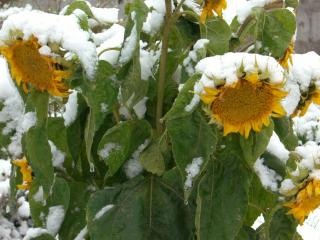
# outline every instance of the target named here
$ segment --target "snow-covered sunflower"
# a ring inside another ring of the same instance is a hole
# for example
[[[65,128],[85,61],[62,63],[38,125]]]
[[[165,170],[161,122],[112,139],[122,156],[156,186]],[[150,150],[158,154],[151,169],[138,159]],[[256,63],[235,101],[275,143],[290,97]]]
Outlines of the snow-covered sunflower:
[[[204,59],[197,65],[197,70],[204,73],[199,84],[203,86],[203,90],[200,94],[201,101],[206,105],[205,110],[210,116],[213,122],[218,122],[224,127],[224,135],[234,132],[238,132],[242,135],[247,138],[251,130],[257,132],[261,131],[263,126],[268,126],[270,122],[270,117],[280,117],[285,115],[286,113],[280,102],[287,94],[283,89],[284,76],[280,65],[272,58],[250,54],[230,53],[225,55]]]
[[[213,16],[213,12],[215,12],[218,16],[222,16],[222,11],[227,8],[227,4],[226,0],[205,0],[204,2],[204,6],[200,17],[200,21],[203,23],[205,22],[207,18]]]
[[[94,78],[98,59],[95,45],[91,39],[91,33],[83,30],[80,25],[78,16],[73,15],[63,16],[34,10],[21,12],[10,16],[4,21],[0,33],[0,53],[5,56],[9,64],[12,77],[15,79],[18,85],[22,85],[26,93],[31,86],[40,91],[46,91],[54,96],[64,96],[68,95],[68,86],[67,81],[73,71],[74,66],[81,65],[90,80]]]
[[[314,210],[320,206],[320,180],[316,179],[311,179],[306,183],[302,189],[300,189],[296,196],[294,200],[285,204],[286,207],[290,208],[288,214],[292,214],[299,222],[302,225],[306,217]]]
[[[19,159],[12,161],[13,164],[20,168],[20,172],[22,175],[22,184],[18,184],[17,187],[18,189],[22,190],[26,190],[30,189],[30,186],[32,182],[32,170],[27,161],[26,158],[22,158],[24,159]]]
[[[64,79],[69,78],[70,72],[61,70],[61,66],[53,57],[41,55],[39,51],[41,47],[36,38],[32,36],[29,40],[22,40],[20,39],[11,41],[8,45],[0,48],[0,52],[5,56],[9,64],[12,77],[16,80],[18,87],[23,83],[23,88],[27,93],[30,85],[31,85],[38,90],[47,92],[54,96],[68,96],[68,88],[64,82]]]

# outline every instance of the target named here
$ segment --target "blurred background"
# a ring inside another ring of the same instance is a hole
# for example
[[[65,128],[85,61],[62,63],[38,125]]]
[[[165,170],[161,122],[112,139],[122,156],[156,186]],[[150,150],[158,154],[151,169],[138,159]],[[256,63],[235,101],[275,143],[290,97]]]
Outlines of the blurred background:
[[[298,29],[296,45],[296,53],[304,53],[310,51],[315,51],[320,53],[320,0],[300,0],[300,6],[298,10]],[[34,8],[44,10],[48,10],[52,12],[58,12],[67,4],[73,1],[71,0],[0,0],[0,3],[2,7],[6,5],[9,6],[24,6],[27,4],[31,4]],[[111,7],[120,6],[120,14],[123,14],[123,7],[125,2],[130,0],[89,0],[92,4],[98,7]]]

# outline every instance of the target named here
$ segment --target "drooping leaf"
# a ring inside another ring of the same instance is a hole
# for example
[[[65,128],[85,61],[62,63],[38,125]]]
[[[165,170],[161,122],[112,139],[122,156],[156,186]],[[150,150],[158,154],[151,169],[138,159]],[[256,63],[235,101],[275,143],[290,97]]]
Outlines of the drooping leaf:
[[[182,193],[173,192],[171,185],[162,179],[155,177],[144,178],[140,177],[124,184],[102,190],[94,194],[89,201],[87,213],[89,233],[92,239],[102,240],[128,240],[133,239],[148,240],[152,239],[157,240],[191,240],[193,236],[192,229],[190,225],[189,212],[188,206],[184,204]]]
[[[273,119],[274,125],[274,130],[277,134],[279,137],[281,141],[289,151],[293,151],[298,145],[298,137],[294,134],[293,127],[292,129],[293,125],[292,119],[291,119],[287,117],[282,117],[284,118],[275,118]]]

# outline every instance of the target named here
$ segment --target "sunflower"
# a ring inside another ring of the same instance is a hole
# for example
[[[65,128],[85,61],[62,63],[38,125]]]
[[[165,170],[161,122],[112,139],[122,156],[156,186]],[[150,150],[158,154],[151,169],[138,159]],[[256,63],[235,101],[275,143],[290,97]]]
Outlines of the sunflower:
[[[292,65],[293,61],[292,60],[292,55],[294,52],[294,44],[292,43],[291,42],[289,46],[286,50],[284,55],[279,61],[279,63],[283,68],[288,69],[289,65],[289,61]]]
[[[303,94],[302,95],[299,103],[298,106],[291,116],[292,117],[300,116],[298,117],[300,117],[304,116],[312,102],[313,102],[316,104],[320,105],[320,89],[316,89],[318,88],[313,84],[312,84],[307,92]]]
[[[205,0],[205,3],[200,17],[200,21],[204,24],[207,18],[213,16],[213,11],[217,13],[218,16],[222,16],[222,10],[226,9],[227,8],[227,4],[226,0]]]
[[[28,92],[29,84],[40,91],[46,91],[54,96],[68,96],[68,89],[63,80],[69,77],[69,72],[61,70],[59,70],[59,64],[51,57],[41,55],[39,52],[40,45],[35,37],[32,37],[28,40],[13,40],[6,46],[0,48],[0,52],[4,55],[8,62],[10,67],[12,77],[16,80],[18,87],[22,82],[24,91]]]
[[[288,214],[292,214],[299,222],[302,225],[306,217],[314,210],[320,206],[320,180],[313,179],[308,182],[307,183],[298,193],[295,200],[291,202],[285,204],[286,207],[290,208]]]
[[[238,132],[246,138],[248,138],[251,129],[257,132],[261,131],[263,125],[268,126],[270,122],[270,116],[276,117],[280,117],[286,114],[280,103],[280,101],[288,94],[282,90],[282,84],[273,84],[259,80],[258,73],[250,74],[230,85],[213,88],[204,87],[204,93],[200,95],[201,99],[207,106],[206,111],[211,117],[213,121],[216,121],[222,124],[224,128],[224,135],[234,132]]]
[[[20,167],[20,172],[22,175],[22,184],[17,185],[17,188],[21,190],[26,190],[30,189],[30,185],[32,182],[32,170],[27,161],[26,158],[22,158],[24,159],[20,159],[12,161],[13,164],[19,167]]]

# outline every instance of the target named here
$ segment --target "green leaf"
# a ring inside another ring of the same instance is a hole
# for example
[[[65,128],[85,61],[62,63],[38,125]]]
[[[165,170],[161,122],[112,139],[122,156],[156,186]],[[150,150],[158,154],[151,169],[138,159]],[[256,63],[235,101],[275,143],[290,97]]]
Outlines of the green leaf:
[[[181,174],[183,182],[186,180],[187,176],[186,167],[193,162],[193,160],[197,158],[201,158],[202,162],[199,167],[200,167],[200,171],[198,175],[201,173],[205,166],[211,155],[214,151],[217,143],[217,137],[215,133],[207,121],[202,115],[199,111],[195,111],[193,114],[182,118],[173,119],[166,122],[168,132],[172,143],[174,159]],[[187,199],[192,189],[188,188],[186,192],[186,197]],[[196,177],[192,180],[194,181],[198,178]]]
[[[282,58],[288,46],[291,41],[294,34],[296,30],[296,19],[294,14],[290,11],[286,9],[274,9],[266,12],[262,39],[262,43],[263,47],[268,49],[269,52],[271,52],[273,57],[278,58]]]
[[[265,165],[269,168],[273,170],[282,177],[285,178],[286,176],[286,164],[282,161],[276,156],[271,153],[267,152],[266,152],[260,157],[264,159],[264,165]]]
[[[190,104],[194,96],[194,93],[191,93],[193,92],[195,83],[200,79],[201,75],[197,74],[189,78],[189,79],[184,85],[182,89],[177,97],[174,102],[172,107],[169,111],[165,116],[164,119],[168,121],[174,119],[178,118],[185,117],[192,114],[194,110],[188,111],[185,110],[186,106]]]
[[[113,176],[120,168],[132,155],[137,149],[141,145],[151,138],[151,127],[146,120],[128,120],[130,121],[123,122],[108,130],[102,138],[99,144],[98,151],[100,157],[105,163],[109,167],[108,172],[108,176]]]
[[[164,158],[162,154],[162,149],[161,142],[157,141],[155,141],[141,154],[139,160],[141,164],[147,171],[157,175],[160,176],[164,173],[165,169],[165,162]]]
[[[74,239],[79,233],[86,225],[87,223],[86,219],[86,215],[87,203],[91,195],[91,191],[90,185],[80,182],[70,182],[68,183],[70,190],[70,204],[64,221],[59,233],[59,240],[65,240]]]
[[[285,0],[286,7],[288,7],[297,8],[299,5],[299,0]]]
[[[231,30],[229,26],[223,19],[223,18],[214,17],[209,19],[208,19],[205,25],[201,24],[200,28],[201,34],[201,38],[204,38],[209,40],[210,42],[208,46],[208,51],[213,55],[220,55],[225,53],[229,51],[229,42],[231,38]]]
[[[51,236],[51,235],[47,233],[44,233],[39,236],[30,238],[28,239],[37,240],[54,240],[55,238]]]
[[[107,115],[112,112],[117,99],[117,91],[114,85],[113,79],[114,77],[114,71],[112,66],[108,63],[104,61],[99,61],[96,73],[96,77],[93,81],[87,80],[82,86],[83,95],[87,101],[88,106],[90,107],[90,111],[87,122],[87,125],[85,129],[85,139],[86,145],[87,157],[90,162],[93,162],[91,153],[93,140],[96,132],[102,125]]]
[[[270,125],[266,127],[264,126],[260,132],[254,132],[252,131],[247,139],[241,136],[240,137],[240,145],[243,152],[244,157],[248,164],[252,166],[259,157],[264,153],[267,146],[273,133],[274,124],[271,120]]]
[[[297,222],[292,216],[287,214],[288,210],[288,209],[284,208],[280,208],[275,212],[271,212],[272,215],[269,217],[272,217],[270,221],[267,217],[266,223],[268,223],[263,227],[267,228],[264,230],[269,232],[267,236],[270,237],[266,240],[294,240],[296,237],[296,232]]]
[[[274,125],[274,131],[276,132],[279,137],[281,141],[289,151],[293,151],[298,145],[298,138],[295,134],[293,130],[293,124],[292,119],[291,119],[287,117],[282,117],[284,118],[275,118],[273,119]]]
[[[176,193],[170,184],[162,179],[152,176],[148,178],[139,177],[124,184],[109,188],[107,188],[94,194],[89,201],[87,213],[89,233],[92,239],[101,240],[129,240],[133,239],[146,240],[154,239],[155,240],[189,240],[193,239],[193,235],[188,206],[184,204],[183,198],[181,193]]]
[[[37,179],[32,183],[29,195],[29,200],[32,219],[36,227],[42,227],[46,228],[46,223],[50,208],[50,207],[61,206],[63,207],[65,213],[66,213],[69,205],[70,196],[70,192],[69,187],[66,181],[61,178],[55,177],[54,184],[49,195],[47,197],[44,193],[44,187],[42,182]]]
[[[23,146],[23,151],[28,161],[29,161],[36,179],[42,183],[43,188],[45,195],[49,194],[51,187],[53,183],[54,175],[52,163],[52,156],[50,147],[48,142],[47,131],[47,127],[48,101],[49,97],[47,93],[42,93],[35,91],[31,91],[28,96],[26,110],[28,112],[34,111],[37,116],[36,121],[36,125],[28,130],[24,135],[22,140]]]
[[[263,187],[259,178],[255,173],[254,175],[250,186],[249,195],[249,200],[248,211],[246,215],[245,222],[246,226],[252,226],[255,221],[260,214],[264,214],[269,211],[268,210],[273,208],[278,202],[278,196],[273,193],[267,190]]]
[[[90,8],[86,2],[82,0],[77,0],[79,1],[75,1],[69,5],[66,11],[65,15],[69,15],[72,14],[75,10],[79,9],[86,13],[87,16],[93,18],[94,16]]]
[[[248,196],[252,173],[246,162],[242,157],[239,144],[236,138],[229,136],[223,144],[227,146],[215,154],[214,159],[209,162],[206,171],[199,184],[198,189],[196,217],[196,231],[198,239],[214,239],[233,240],[238,234],[241,228],[247,211],[248,203]]]

